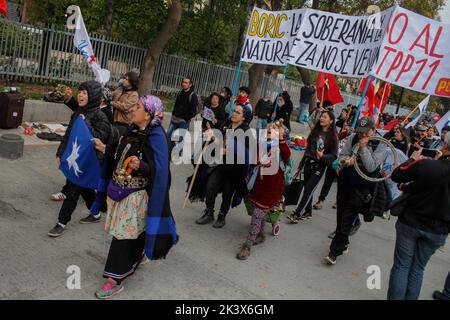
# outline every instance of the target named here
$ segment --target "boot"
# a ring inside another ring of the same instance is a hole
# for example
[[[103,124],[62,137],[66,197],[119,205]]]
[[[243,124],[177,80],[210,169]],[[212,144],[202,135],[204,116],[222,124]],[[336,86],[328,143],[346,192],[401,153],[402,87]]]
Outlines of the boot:
[[[214,221],[214,212],[215,211],[206,209],[205,208],[204,213],[200,218],[196,220],[196,223],[200,225],[204,225],[209,223],[213,221]]]
[[[244,243],[241,247],[239,252],[236,257],[237,259],[241,260],[245,260],[249,257],[251,253],[250,251],[250,247]]]
[[[225,226],[225,214],[221,212],[220,212],[215,223],[213,225],[214,228],[221,228]]]

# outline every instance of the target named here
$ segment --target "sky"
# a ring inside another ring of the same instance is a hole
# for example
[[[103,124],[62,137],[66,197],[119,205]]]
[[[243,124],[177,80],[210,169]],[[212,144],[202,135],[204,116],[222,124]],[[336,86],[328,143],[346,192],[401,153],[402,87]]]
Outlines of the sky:
[[[450,0],[447,0],[446,3],[445,7],[440,11],[441,20],[442,22],[450,24]]]

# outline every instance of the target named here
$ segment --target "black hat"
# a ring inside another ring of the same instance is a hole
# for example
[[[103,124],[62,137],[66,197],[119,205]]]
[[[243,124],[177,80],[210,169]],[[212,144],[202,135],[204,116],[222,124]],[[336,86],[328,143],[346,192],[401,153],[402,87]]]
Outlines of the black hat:
[[[375,122],[372,117],[361,117],[357,122],[355,132],[360,133],[366,133],[375,128]]]

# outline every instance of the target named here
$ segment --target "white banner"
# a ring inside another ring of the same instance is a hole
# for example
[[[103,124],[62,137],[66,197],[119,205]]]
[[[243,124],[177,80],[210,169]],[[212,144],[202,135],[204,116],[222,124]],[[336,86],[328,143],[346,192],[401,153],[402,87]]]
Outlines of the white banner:
[[[430,95],[428,95],[425,99],[421,101],[418,107],[419,113],[419,115],[413,120],[405,126],[405,129],[407,129],[411,127],[414,127],[417,123],[426,109],[428,105],[430,97]]]
[[[382,12],[369,16],[349,16],[310,9],[304,14],[303,22],[293,44],[289,60],[290,64],[305,68],[337,75],[353,77],[366,77],[370,72],[372,67],[377,61],[380,51],[380,47],[384,37],[385,29],[394,8],[390,8]]]
[[[450,96],[450,25],[433,20],[397,6],[395,11],[391,18],[382,46],[382,50],[377,63],[373,68],[371,74],[378,78],[399,86],[423,93],[441,96]]]
[[[273,65],[286,65],[293,42],[298,33],[301,23],[303,14],[308,10],[303,9],[280,11],[268,11],[255,7],[252,12],[248,27],[244,44],[241,56],[241,61]]]
[[[109,81],[110,77],[110,72],[107,70],[102,68],[97,64],[90,39],[84,23],[80,8],[77,6],[71,6],[67,9],[69,14],[69,10],[75,9],[76,18],[76,29],[73,42],[75,46],[79,49],[87,63],[92,69],[95,75],[95,79],[100,83],[105,84]]]

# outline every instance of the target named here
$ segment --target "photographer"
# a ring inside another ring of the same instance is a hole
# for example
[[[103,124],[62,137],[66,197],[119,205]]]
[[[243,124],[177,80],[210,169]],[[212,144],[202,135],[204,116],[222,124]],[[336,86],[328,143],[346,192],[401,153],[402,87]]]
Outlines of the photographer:
[[[450,142],[450,133],[447,133],[444,140],[444,147],[442,151],[436,151],[434,159],[423,157],[421,148],[414,152],[409,160],[394,170],[391,178],[394,182],[399,183],[399,187],[406,195],[405,206],[398,218],[396,225],[396,241],[393,266],[391,270],[388,293],[388,299],[403,300],[414,300],[418,299],[422,285],[424,270],[431,257],[439,247],[444,245],[449,232],[450,224],[450,156],[449,150]]]

